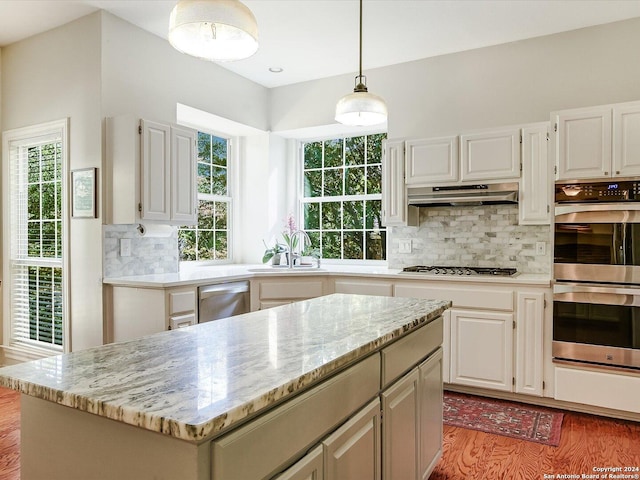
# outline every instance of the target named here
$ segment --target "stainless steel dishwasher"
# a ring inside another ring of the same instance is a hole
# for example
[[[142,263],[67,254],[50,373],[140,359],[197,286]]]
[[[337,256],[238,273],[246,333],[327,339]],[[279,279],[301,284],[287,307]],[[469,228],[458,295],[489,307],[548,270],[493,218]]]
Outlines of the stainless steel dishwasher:
[[[250,311],[249,281],[240,281],[202,286],[198,288],[199,294],[199,298],[198,323],[202,323],[245,313]]]

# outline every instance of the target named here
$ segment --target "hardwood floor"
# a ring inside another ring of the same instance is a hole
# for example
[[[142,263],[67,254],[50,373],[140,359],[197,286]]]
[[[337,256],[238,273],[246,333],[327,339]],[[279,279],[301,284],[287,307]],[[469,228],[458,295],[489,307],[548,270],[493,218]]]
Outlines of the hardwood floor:
[[[543,479],[545,474],[550,475],[577,475],[581,479],[583,475],[598,474],[593,467],[635,467],[640,469],[640,423],[628,422],[583,414],[565,412],[559,447],[555,447],[444,425],[443,456],[429,480],[473,480],[480,479],[503,480],[530,480]],[[626,473],[640,475],[640,470]]]
[[[620,421],[583,414],[566,412],[564,419],[559,447],[551,447],[538,444],[456,427],[444,426],[443,456],[429,480],[477,480],[481,479],[502,480],[533,480],[545,478],[543,474],[552,475],[566,474],[571,475],[594,474],[594,467],[640,467],[640,423]],[[20,407],[19,394],[11,390],[0,388],[0,480],[19,480]],[[640,475],[640,471],[626,473]]]
[[[12,390],[0,388],[0,480],[19,480],[20,476],[19,463],[20,431],[20,394]]]

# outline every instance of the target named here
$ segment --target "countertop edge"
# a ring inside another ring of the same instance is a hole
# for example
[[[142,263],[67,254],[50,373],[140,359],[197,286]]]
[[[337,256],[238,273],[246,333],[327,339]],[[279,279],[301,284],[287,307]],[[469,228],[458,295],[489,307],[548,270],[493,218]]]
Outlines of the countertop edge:
[[[484,283],[506,285],[525,285],[545,287],[550,287],[553,279],[543,274],[519,274],[513,277],[487,276],[479,277],[447,276],[428,276],[412,273],[404,273],[399,270],[386,272],[342,270],[338,268],[290,272],[285,269],[281,270],[260,272],[249,271],[248,268],[255,268],[255,266],[247,266],[247,271],[232,274],[216,275],[200,278],[190,278],[171,280],[154,280],[148,276],[115,277],[103,279],[103,284],[119,287],[148,288],[166,288],[195,286],[232,281],[284,277],[301,277],[318,276],[339,277],[343,276],[430,282]],[[165,275],[181,275],[179,273]]]

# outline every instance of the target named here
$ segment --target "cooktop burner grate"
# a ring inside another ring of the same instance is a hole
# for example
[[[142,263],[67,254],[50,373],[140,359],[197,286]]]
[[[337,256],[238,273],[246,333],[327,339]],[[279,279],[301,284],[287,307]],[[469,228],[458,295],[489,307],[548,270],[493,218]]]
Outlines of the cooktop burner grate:
[[[511,276],[516,274],[517,270],[514,268],[479,267],[439,266],[412,266],[403,268],[403,272],[416,273],[421,273],[435,275],[458,275],[462,276],[469,275],[482,275],[505,276]]]

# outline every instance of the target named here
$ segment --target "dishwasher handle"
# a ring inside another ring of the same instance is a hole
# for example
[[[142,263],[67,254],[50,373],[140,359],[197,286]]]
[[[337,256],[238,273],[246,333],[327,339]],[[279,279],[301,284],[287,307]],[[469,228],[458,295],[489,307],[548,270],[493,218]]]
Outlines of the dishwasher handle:
[[[227,283],[210,285],[205,287],[199,287],[199,296],[200,300],[212,297],[214,296],[225,295],[232,293],[242,293],[249,292],[249,282],[236,282],[232,283]]]

